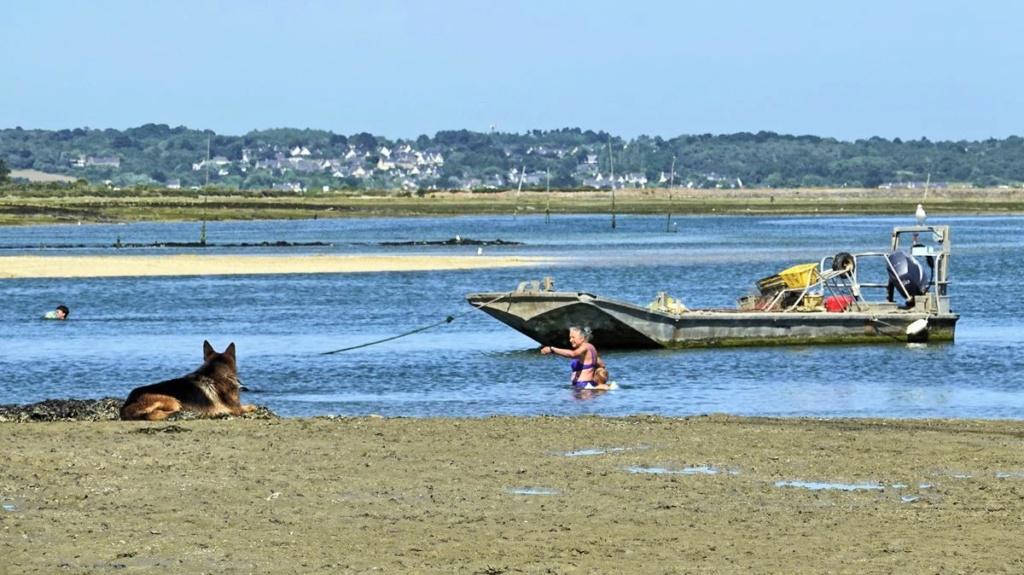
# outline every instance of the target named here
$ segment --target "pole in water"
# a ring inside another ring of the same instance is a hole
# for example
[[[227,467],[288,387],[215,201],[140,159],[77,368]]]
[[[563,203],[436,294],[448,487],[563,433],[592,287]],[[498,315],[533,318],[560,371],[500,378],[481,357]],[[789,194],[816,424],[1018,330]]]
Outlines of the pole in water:
[[[547,171],[547,192],[546,196],[547,201],[545,211],[545,222],[550,224],[550,201],[551,197],[550,184],[550,168]]]
[[[610,138],[609,140],[608,146],[609,152],[609,166],[610,170],[611,192],[612,205],[611,206],[612,217],[611,222],[611,228],[616,229],[615,206],[615,183],[613,161],[613,153]]]
[[[514,211],[514,220],[516,220],[519,208],[519,198],[521,193],[523,181],[525,170],[525,163],[520,172],[520,176],[516,195]]]
[[[674,168],[676,160],[676,156],[673,156],[673,159],[670,172],[670,185],[668,189],[668,195],[669,205],[666,222],[666,232],[671,232],[672,197],[672,189],[674,185]]]

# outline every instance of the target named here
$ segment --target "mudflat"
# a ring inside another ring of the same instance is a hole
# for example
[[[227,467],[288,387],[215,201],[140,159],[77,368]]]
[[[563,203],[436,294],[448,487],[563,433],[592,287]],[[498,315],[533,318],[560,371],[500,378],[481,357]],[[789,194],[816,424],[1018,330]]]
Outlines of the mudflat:
[[[1024,571],[1024,423],[1017,421],[844,419],[768,419],[713,415],[689,417],[410,419],[376,418],[233,419],[154,422],[80,421],[0,423],[5,446],[0,475],[0,555],[5,573],[79,573],[160,571],[178,573],[1007,573]]]

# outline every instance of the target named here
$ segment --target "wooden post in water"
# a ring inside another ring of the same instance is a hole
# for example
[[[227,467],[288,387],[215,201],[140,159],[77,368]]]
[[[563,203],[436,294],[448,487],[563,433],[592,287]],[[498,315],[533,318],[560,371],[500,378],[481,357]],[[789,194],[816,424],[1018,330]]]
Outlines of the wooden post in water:
[[[516,197],[515,201],[514,214],[514,220],[517,220],[519,198],[521,193],[525,169],[525,165],[523,165],[521,169],[520,175]]]
[[[212,136],[208,135],[208,142],[207,155],[206,160],[204,164],[205,170],[205,182],[204,186],[209,187],[209,168],[211,148],[211,137]]]
[[[671,165],[670,182],[668,193],[669,204],[667,217],[666,222],[666,233],[671,231],[672,198],[672,191],[674,184],[674,168],[676,160],[675,154]]]
[[[545,222],[550,224],[550,201],[551,197],[550,184],[550,169],[548,168],[546,172],[547,178],[547,202],[545,210]]]
[[[207,213],[206,208],[207,198],[208,197],[204,196],[204,200],[203,219],[200,234],[200,245],[206,247],[206,227]]]
[[[610,138],[609,140],[608,146],[609,150],[609,160],[611,189],[612,191],[611,198],[612,202],[611,209],[611,228],[616,229],[615,202],[615,185],[613,161],[613,152]]]

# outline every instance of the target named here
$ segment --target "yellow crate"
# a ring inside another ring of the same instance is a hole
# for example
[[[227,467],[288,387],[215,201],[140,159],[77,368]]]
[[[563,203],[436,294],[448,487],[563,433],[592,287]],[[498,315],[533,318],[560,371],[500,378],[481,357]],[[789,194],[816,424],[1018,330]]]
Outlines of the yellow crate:
[[[800,307],[807,310],[824,309],[823,304],[823,295],[819,294],[807,294],[802,299]]]
[[[772,295],[787,288],[785,282],[779,275],[775,275],[760,279],[757,283],[758,288],[762,295]]]
[[[804,288],[818,281],[817,263],[809,263],[807,264],[802,264],[791,267],[784,270],[778,274],[789,289],[799,289]]]

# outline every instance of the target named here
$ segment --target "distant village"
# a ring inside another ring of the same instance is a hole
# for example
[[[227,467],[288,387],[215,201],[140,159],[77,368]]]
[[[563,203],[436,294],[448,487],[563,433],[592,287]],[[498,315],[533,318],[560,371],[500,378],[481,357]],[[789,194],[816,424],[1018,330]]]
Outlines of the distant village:
[[[433,188],[445,161],[441,149],[417,150],[406,144],[392,149],[383,145],[375,150],[366,150],[350,145],[347,153],[343,157],[328,158],[303,146],[297,146],[287,151],[266,152],[246,149],[240,162],[233,162],[219,155],[193,164],[193,171],[211,170],[222,177],[236,170],[243,174],[251,170],[267,170],[286,179],[289,174],[306,175],[317,173],[329,173],[331,177],[339,180],[350,178],[365,180],[374,177],[387,181],[389,189],[402,189],[408,191]],[[641,188],[648,186],[647,177],[641,173],[614,175],[609,172],[603,174],[599,168],[597,154],[588,154],[586,161],[578,165],[573,175],[581,187],[594,189]],[[518,168],[512,168],[505,174],[496,174],[486,177],[467,177],[455,182],[455,188],[464,190],[505,189],[517,187],[536,188],[546,186],[549,174],[545,172],[525,172]],[[552,158],[561,158],[567,154],[575,155],[578,151],[546,147],[530,148],[527,153]],[[287,180],[273,184],[273,189],[300,192],[304,190],[300,179]],[[168,181],[168,187],[180,186],[180,181]],[[670,176],[664,175],[662,183],[669,181]]]
[[[215,156],[192,163],[192,172],[201,173],[200,181],[212,183],[232,175],[245,177],[263,171],[274,179],[270,189],[300,193],[308,190],[309,175],[328,175],[339,182],[376,180],[380,187],[410,191],[437,189],[436,184],[445,161],[441,149],[417,150],[408,144],[393,148],[383,146],[369,151],[350,144],[347,153],[339,157],[324,157],[320,151],[298,146],[285,150],[243,150],[241,159],[233,161],[223,156]],[[661,171],[653,183],[644,173],[615,174],[609,168],[602,171],[597,153],[585,153],[585,160],[576,165],[572,175],[579,189],[602,190],[676,186],[691,188],[743,188],[744,184],[741,179],[710,172],[698,180],[677,181],[677,174]],[[550,174],[546,172],[526,171],[514,167],[504,174],[495,174],[485,177],[466,177],[445,185],[444,189],[478,190],[526,188],[537,189],[549,186]],[[76,168],[97,167],[117,169],[121,168],[121,159],[115,156],[105,157],[80,156],[69,163]],[[560,159],[567,155],[576,157],[580,150],[537,145],[526,152],[550,159]],[[883,183],[879,188],[946,188],[947,182],[904,181]],[[200,189],[200,185],[183,186],[180,178],[169,178],[164,184],[167,189]],[[321,185],[322,191],[331,191],[331,185]]]
[[[340,181],[350,178],[361,180],[374,178],[385,181],[389,189],[417,190],[434,188],[445,160],[440,150],[416,150],[407,144],[393,148],[382,146],[374,150],[365,150],[350,144],[347,153],[340,157],[324,157],[320,151],[298,146],[288,150],[260,150],[244,149],[240,160],[233,161],[223,156],[215,156],[192,163],[192,171],[201,173],[213,183],[232,174],[244,176],[263,171],[274,176],[273,190],[306,192],[303,175],[326,174]],[[649,183],[644,173],[613,174],[610,170],[601,171],[597,154],[586,154],[586,160],[577,165],[572,175],[581,188],[600,189],[646,188]],[[496,174],[486,177],[468,177],[457,180],[453,189],[474,190],[523,188],[540,188],[548,185],[549,173],[512,168],[505,174]],[[72,167],[81,168],[90,167],[121,168],[120,157],[80,156],[70,162]],[[526,153],[556,159],[577,154],[579,150],[537,146]],[[181,189],[183,185],[180,178],[169,178],[165,184],[168,189]],[[672,174],[661,172],[658,185],[667,185],[674,180]],[[726,178],[709,173],[709,179],[732,186]],[[684,184],[694,188],[694,182]]]
[[[123,130],[82,128],[59,130],[0,129],[0,157],[8,169],[30,176],[11,175],[10,179],[31,181],[31,172],[120,190],[126,188],[197,190],[210,186],[227,190],[274,190],[286,193],[313,193],[358,190],[421,194],[434,190],[595,190],[673,188],[715,189],[856,187],[863,188],[1022,187],[1024,140],[1016,138],[978,142],[891,141],[881,138],[844,142],[829,138],[782,135],[768,132],[715,135],[683,135],[667,140],[642,135],[628,140],[600,132],[570,128],[521,134],[451,130],[412,139],[390,140],[363,132],[347,136],[321,130],[278,128],[233,137],[157,123]]]

